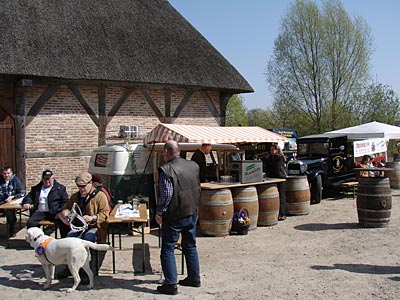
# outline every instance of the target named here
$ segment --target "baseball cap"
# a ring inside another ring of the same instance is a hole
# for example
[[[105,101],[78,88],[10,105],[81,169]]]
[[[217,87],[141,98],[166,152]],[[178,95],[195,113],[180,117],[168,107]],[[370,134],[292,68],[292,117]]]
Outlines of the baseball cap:
[[[83,172],[79,173],[75,180],[75,183],[78,185],[85,185],[92,181],[92,175],[90,173],[86,172]]]
[[[42,172],[42,178],[51,178],[49,177],[53,176],[53,172],[50,170],[46,170]]]

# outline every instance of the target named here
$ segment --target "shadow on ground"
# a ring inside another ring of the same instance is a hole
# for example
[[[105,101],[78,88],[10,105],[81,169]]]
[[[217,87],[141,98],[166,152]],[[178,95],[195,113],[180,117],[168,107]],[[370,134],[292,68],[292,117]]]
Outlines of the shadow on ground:
[[[384,266],[364,264],[334,264],[333,266],[329,266],[317,265],[312,266],[311,269],[318,270],[337,270],[337,269],[355,273],[370,274],[382,275],[389,274],[400,274],[400,266]],[[400,281],[400,277],[396,276],[388,278],[395,281]]]
[[[338,223],[334,224],[320,223],[310,223],[308,224],[304,224],[293,227],[297,230],[308,231],[314,231],[333,230],[354,229],[361,229],[361,228],[358,223]]]

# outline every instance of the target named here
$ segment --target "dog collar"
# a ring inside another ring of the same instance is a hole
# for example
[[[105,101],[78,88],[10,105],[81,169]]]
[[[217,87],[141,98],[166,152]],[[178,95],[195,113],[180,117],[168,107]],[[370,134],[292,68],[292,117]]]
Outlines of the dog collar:
[[[41,242],[39,246],[36,248],[35,253],[36,256],[41,256],[45,255],[47,245],[50,244],[48,243],[54,239],[50,237],[51,238],[46,239],[45,241]]]

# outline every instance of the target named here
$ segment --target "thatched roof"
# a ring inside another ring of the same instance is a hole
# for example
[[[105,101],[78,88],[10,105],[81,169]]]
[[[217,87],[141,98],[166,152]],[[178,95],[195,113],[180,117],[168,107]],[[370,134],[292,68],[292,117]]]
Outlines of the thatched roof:
[[[146,83],[196,86],[229,90],[233,92],[252,92],[251,86],[225,58],[165,0],[70,0],[66,1],[44,0],[0,0],[0,75],[11,75],[36,76],[83,80],[105,80],[134,83]]]

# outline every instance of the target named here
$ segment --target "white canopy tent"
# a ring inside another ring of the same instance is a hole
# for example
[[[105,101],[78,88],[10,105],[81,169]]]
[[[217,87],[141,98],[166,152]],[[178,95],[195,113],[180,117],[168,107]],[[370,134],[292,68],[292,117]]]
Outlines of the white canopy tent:
[[[346,135],[348,139],[364,139],[377,138],[396,139],[400,139],[400,127],[378,122],[374,121],[372,122],[363,124],[338,130],[328,132],[324,133],[330,136],[342,136]]]

